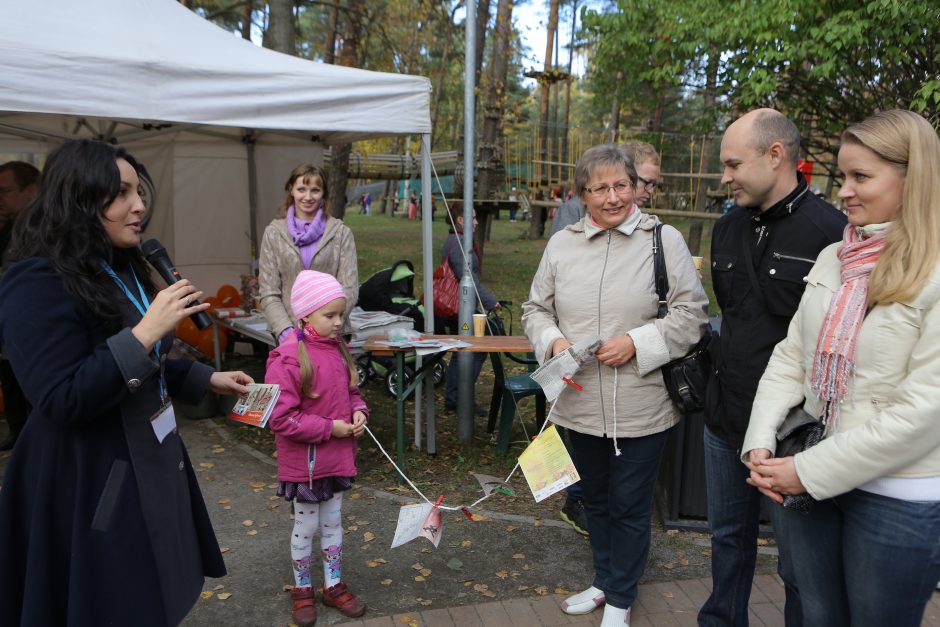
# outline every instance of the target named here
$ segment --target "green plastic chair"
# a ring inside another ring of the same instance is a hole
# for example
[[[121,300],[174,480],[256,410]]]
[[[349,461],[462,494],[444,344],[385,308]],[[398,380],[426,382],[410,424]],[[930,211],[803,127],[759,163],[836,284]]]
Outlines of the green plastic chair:
[[[511,353],[491,353],[490,357],[495,379],[488,420],[487,433],[492,434],[499,418],[499,431],[497,441],[497,451],[507,452],[516,410],[516,404],[520,399],[534,395],[536,404],[537,431],[546,420],[546,398],[540,386],[527,374],[517,375],[506,377],[502,361],[503,356],[518,363],[526,365],[530,374],[536,369],[538,364],[533,353],[526,353],[523,359]]]

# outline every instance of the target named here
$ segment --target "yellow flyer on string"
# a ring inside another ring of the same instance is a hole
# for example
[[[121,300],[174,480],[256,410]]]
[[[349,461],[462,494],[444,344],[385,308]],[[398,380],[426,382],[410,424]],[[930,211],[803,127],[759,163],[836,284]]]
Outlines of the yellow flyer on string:
[[[549,425],[523,452],[519,458],[519,463],[535,499],[539,502],[577,482],[580,478],[567,450],[554,425]]]

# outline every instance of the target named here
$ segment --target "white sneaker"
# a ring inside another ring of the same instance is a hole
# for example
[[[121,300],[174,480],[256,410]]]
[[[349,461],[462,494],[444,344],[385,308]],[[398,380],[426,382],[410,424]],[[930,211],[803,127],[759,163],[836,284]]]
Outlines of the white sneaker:
[[[565,613],[572,615],[579,615],[586,614],[605,604],[605,596],[602,590],[592,586],[581,592],[568,597],[562,604],[562,608]]]
[[[599,627],[629,627],[630,624],[631,608],[623,609],[617,608],[606,604],[602,621]]]

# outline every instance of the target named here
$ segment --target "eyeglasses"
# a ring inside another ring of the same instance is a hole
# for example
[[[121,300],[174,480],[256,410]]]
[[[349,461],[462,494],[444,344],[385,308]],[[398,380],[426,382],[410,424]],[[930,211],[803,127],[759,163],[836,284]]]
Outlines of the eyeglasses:
[[[646,190],[653,191],[661,184],[657,181],[653,180],[648,180],[642,177],[638,176],[638,180],[643,184]]]
[[[601,184],[591,187],[585,187],[584,190],[596,198],[606,198],[612,188],[617,196],[625,196],[632,190],[632,186],[628,183],[622,182],[612,186],[605,184]]]

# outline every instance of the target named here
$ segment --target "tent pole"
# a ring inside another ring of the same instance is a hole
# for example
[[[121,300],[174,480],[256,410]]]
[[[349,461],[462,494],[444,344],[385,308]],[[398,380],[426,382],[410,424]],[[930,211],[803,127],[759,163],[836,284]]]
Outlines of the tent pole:
[[[422,153],[421,167],[422,211],[423,269],[423,293],[432,295],[425,299],[425,332],[432,335],[435,330],[435,324],[433,303],[433,288],[434,254],[432,239],[433,209],[433,193],[431,171],[431,133],[426,133],[421,136]],[[435,392],[432,377],[424,380],[432,382],[425,386],[426,430],[427,454],[436,454],[436,435]],[[420,436],[416,426],[416,437]]]
[[[463,186],[464,214],[463,243],[463,271],[460,283],[459,322],[459,335],[471,335],[472,315],[475,309],[476,299],[470,264],[473,247],[473,203],[475,159],[474,145],[475,117],[475,94],[476,18],[476,2],[466,2],[465,34],[464,143],[464,182]],[[459,375],[458,382],[458,440],[463,444],[472,444],[475,415],[473,364],[474,354],[467,352],[458,352]]]

